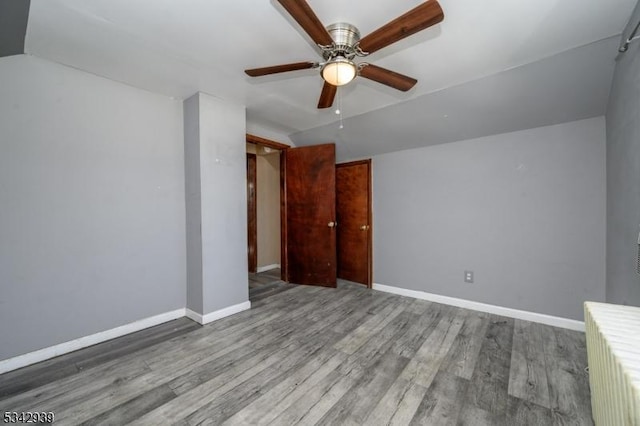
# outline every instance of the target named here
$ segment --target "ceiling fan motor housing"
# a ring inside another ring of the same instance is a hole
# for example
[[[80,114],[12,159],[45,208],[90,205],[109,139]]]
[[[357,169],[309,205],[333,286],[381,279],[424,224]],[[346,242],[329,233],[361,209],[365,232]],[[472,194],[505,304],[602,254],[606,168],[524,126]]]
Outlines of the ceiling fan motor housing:
[[[324,48],[323,56],[325,60],[329,60],[338,56],[344,57],[348,59],[353,59],[356,55],[356,45],[360,39],[360,32],[356,27],[348,23],[341,23],[333,23],[326,28],[327,30],[334,41],[334,45],[329,47]]]

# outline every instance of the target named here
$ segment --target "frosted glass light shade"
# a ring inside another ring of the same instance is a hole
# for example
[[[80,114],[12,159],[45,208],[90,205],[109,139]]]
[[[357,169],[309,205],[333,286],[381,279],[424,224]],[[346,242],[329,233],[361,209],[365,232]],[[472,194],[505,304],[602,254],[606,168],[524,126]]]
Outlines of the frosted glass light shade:
[[[323,79],[328,83],[334,86],[341,86],[347,84],[355,78],[356,74],[356,67],[354,63],[344,58],[336,58],[325,65],[321,72]]]

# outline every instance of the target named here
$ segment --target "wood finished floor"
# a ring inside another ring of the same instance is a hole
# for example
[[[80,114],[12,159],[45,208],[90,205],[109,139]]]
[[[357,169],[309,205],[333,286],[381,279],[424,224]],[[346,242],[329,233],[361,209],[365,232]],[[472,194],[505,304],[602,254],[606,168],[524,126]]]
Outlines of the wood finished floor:
[[[290,285],[269,280],[251,288],[252,309],[201,327],[187,319],[178,320],[0,376],[0,411],[54,411],[57,424],[132,424],[148,425],[245,424],[488,425],[592,425],[590,406],[584,334],[369,290],[354,284],[343,283],[336,289]]]

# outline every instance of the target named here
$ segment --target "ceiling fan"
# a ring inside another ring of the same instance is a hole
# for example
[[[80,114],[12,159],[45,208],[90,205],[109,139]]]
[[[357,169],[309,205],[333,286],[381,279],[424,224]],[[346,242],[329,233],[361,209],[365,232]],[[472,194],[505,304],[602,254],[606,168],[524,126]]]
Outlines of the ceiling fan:
[[[253,77],[306,69],[320,69],[320,73],[325,82],[319,99],[318,108],[328,108],[332,106],[338,87],[347,84],[358,75],[402,91],[408,91],[417,83],[416,79],[401,74],[375,65],[364,62],[357,64],[353,61],[355,57],[364,57],[389,45],[441,22],[444,18],[444,14],[437,0],[428,0],[361,39],[358,28],[350,24],[342,22],[333,24],[325,28],[306,1],[302,0],[277,0],[321,49],[325,62],[300,62],[245,70],[246,74]]]

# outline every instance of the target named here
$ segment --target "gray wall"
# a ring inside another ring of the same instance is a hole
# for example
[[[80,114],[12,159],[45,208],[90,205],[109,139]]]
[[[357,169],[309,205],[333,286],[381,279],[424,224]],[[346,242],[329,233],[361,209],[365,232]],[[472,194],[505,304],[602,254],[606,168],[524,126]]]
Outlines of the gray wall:
[[[290,135],[298,147],[329,140],[335,141],[338,162],[391,152],[500,134],[601,116],[605,115],[618,39],[611,37],[527,64],[406,100],[397,104],[345,119],[343,130],[334,123]]]
[[[583,300],[603,301],[605,297],[605,125],[603,116],[575,122],[376,156],[373,160],[374,232],[374,282],[387,285],[568,318],[581,319]],[[463,283],[463,270],[475,271],[475,284]]]
[[[16,55],[24,53],[25,38],[27,27],[30,4],[30,0],[0,0],[0,57],[7,56]]]
[[[186,226],[187,256],[187,270],[186,307],[194,312],[203,314],[202,251],[201,220],[200,148],[200,120],[199,93],[184,101],[183,109],[184,113],[184,134],[185,178]]]
[[[640,42],[636,41],[629,46],[629,50],[618,57],[611,92],[606,119],[607,127],[607,277],[606,297],[608,302],[640,306],[640,274],[636,272],[638,249],[638,234],[640,230]],[[636,7],[629,24],[623,34],[625,39],[640,18],[640,5]]]
[[[246,147],[245,114],[244,106],[230,104],[212,96],[200,93],[200,159],[202,215],[203,285],[203,306],[205,314],[249,300],[248,289],[246,167]]]
[[[185,212],[182,106],[180,102],[32,57],[20,55],[0,59],[0,337],[0,360],[109,329],[185,306]]]
[[[188,274],[187,295],[188,307],[197,313],[204,315],[234,305],[248,301],[246,165],[245,111],[243,106],[234,105],[203,93],[197,93],[185,102],[185,157],[186,161]]]

